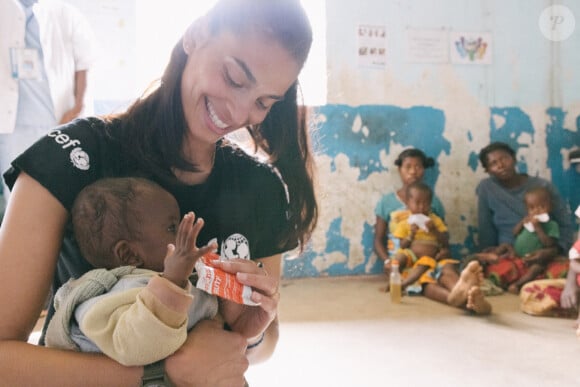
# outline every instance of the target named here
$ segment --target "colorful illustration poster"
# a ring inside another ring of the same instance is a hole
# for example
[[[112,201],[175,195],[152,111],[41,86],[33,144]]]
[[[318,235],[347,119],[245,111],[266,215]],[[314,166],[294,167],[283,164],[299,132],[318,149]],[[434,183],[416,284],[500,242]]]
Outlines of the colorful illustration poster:
[[[385,68],[386,64],[386,26],[368,25],[359,25],[357,30],[358,44],[358,63],[360,67]]]
[[[463,64],[486,65],[492,63],[492,37],[490,32],[461,32],[451,31],[449,34],[449,46],[451,62],[455,64]]]
[[[406,34],[406,63],[449,63],[448,44],[448,34],[446,29],[407,29]]]

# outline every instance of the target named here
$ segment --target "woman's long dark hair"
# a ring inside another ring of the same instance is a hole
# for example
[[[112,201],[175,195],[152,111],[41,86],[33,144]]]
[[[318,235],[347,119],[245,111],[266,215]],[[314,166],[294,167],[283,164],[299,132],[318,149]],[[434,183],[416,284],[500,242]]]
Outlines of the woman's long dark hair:
[[[169,63],[157,88],[136,102],[124,113],[119,116],[122,128],[121,141],[131,146],[131,159],[141,170],[169,178],[171,167],[195,172],[198,167],[184,158],[181,151],[187,125],[183,111],[181,96],[181,81],[187,58],[181,38],[173,49]],[[280,172],[287,186],[290,200],[289,209],[291,227],[283,244],[298,240],[302,248],[311,234],[317,222],[318,212],[313,183],[313,162],[305,116],[305,109],[297,105],[298,82],[294,82],[285,95],[285,99],[274,104],[263,123],[248,128],[257,146],[269,155],[269,160]],[[206,15],[204,21],[208,23],[210,34],[216,34],[226,29],[239,35],[250,32],[257,32],[274,39],[292,55],[299,64],[304,64],[312,43],[312,31],[307,17],[298,0],[220,0]]]

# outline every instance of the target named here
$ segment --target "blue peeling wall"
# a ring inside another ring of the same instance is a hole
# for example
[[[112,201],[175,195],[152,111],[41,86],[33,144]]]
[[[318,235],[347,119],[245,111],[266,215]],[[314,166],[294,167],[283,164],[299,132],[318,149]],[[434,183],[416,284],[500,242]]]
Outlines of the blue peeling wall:
[[[580,33],[578,29],[565,41],[553,42],[543,36],[538,26],[539,15],[553,2],[536,0],[512,0],[508,1],[412,0],[405,1],[367,0],[360,2],[338,0],[327,3],[328,104],[312,108],[317,153],[318,187],[321,214],[318,227],[305,252],[296,258],[283,261],[285,277],[360,275],[380,273],[383,268],[373,251],[374,207],[382,195],[400,186],[397,170],[393,163],[399,152],[408,146],[419,147],[436,160],[436,166],[427,171],[426,179],[445,206],[454,255],[459,258],[472,251],[477,240],[475,186],[486,175],[477,161],[479,150],[492,141],[505,141],[516,150],[519,171],[551,179],[573,209],[580,205],[580,175],[568,162],[569,152],[580,147],[580,53]],[[404,31],[409,28],[488,32],[492,37],[493,62],[487,65],[419,64],[405,62],[403,53],[405,46]],[[360,68],[356,56],[357,38],[355,32],[359,24],[383,25],[387,32],[387,65],[381,69]],[[580,2],[562,1],[573,12],[580,27]]]
[[[426,172],[426,180],[444,204],[454,255],[459,258],[473,250],[477,240],[475,186],[486,175],[477,161],[479,150],[493,140],[505,141],[516,149],[519,170],[552,180],[573,209],[580,204],[580,175],[568,162],[568,153],[580,145],[580,0],[519,0],[318,0],[326,3],[326,73],[319,76],[326,81],[327,101],[321,106],[311,107],[315,139],[320,217],[317,229],[303,254],[293,259],[287,256],[283,263],[284,277],[342,276],[381,273],[381,267],[373,250],[374,207],[382,195],[400,187],[400,181],[393,160],[406,147],[419,147],[436,160],[436,166]],[[129,0],[69,0],[87,14],[103,44],[103,60],[93,73],[97,113],[121,109],[145,88],[137,79],[151,64],[150,52],[171,48],[175,37],[168,44],[159,41],[147,18],[158,13],[145,12],[155,5]],[[485,33],[492,37],[488,49],[492,56],[491,63],[483,65],[440,63],[412,63],[406,59],[407,32],[415,30]],[[386,64],[382,69],[358,66],[358,25],[384,26],[386,33]],[[576,27],[567,39],[557,42],[547,39],[540,30],[539,18],[544,9],[557,4],[566,6],[575,18]],[[180,0],[164,10],[168,12],[188,2]],[[155,59],[163,67],[168,56],[161,53]],[[181,34],[180,20],[170,27]],[[138,57],[139,52],[146,56],[148,65]],[[179,19],[190,19],[189,10]]]

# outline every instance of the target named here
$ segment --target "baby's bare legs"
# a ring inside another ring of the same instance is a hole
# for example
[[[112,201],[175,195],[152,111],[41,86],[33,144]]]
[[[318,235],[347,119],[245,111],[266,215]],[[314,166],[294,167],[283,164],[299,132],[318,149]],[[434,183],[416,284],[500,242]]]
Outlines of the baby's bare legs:
[[[417,265],[411,269],[408,273],[408,275],[402,282],[402,288],[404,289],[408,286],[414,284],[429,268],[429,266],[421,265]]]
[[[522,286],[529,282],[533,280],[540,274],[545,270],[545,266],[540,264],[532,264],[528,269],[526,273],[519,279],[515,282],[509,285],[508,292],[514,294],[518,294]]]
[[[478,261],[472,261],[462,271],[457,282],[451,290],[447,298],[447,303],[453,306],[459,307],[465,305],[470,289],[475,286],[479,287],[483,281],[483,271]]]

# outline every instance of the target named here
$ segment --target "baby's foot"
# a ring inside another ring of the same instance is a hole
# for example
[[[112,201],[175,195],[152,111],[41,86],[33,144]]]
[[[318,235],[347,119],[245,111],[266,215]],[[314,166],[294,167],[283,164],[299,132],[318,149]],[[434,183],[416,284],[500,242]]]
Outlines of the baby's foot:
[[[478,315],[489,315],[492,310],[491,304],[485,299],[484,295],[479,286],[474,286],[469,289],[468,294],[466,308],[473,311]]]
[[[459,307],[464,305],[467,299],[469,290],[474,286],[480,286],[483,280],[483,274],[481,266],[478,261],[472,261],[465,267],[461,273],[458,281],[451,290],[447,300],[448,304]]]

